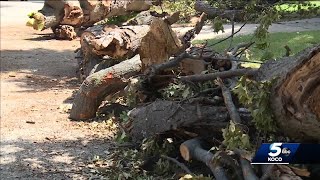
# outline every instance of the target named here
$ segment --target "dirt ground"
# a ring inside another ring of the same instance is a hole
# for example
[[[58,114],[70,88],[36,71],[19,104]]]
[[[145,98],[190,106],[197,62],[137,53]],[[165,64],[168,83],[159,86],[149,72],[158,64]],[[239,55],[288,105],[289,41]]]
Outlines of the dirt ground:
[[[16,14],[3,14],[4,8],[11,8],[2,4],[1,6],[1,95],[0,152],[0,179],[89,179],[83,168],[95,156],[103,157],[107,153],[110,146],[107,135],[91,129],[96,124],[92,123],[73,122],[68,119],[67,109],[72,100],[72,92],[80,86],[76,77],[77,62],[74,58],[74,50],[79,47],[79,40],[69,41],[60,41],[52,39],[49,35],[51,31],[35,31],[24,25],[25,21]],[[24,15],[28,13],[20,13]]]

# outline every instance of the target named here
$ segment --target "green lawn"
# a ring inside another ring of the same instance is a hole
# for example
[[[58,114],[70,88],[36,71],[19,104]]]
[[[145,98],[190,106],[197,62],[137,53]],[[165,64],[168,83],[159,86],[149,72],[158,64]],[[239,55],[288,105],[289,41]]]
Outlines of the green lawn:
[[[277,33],[271,33],[269,38],[270,46],[268,49],[262,50],[255,48],[254,45],[252,46],[243,58],[250,61],[261,61],[261,57],[267,52],[271,52],[274,56],[272,56],[276,59],[285,55],[286,51],[284,47],[286,45],[288,45],[292,51],[291,55],[295,54],[306,48],[320,43],[320,31],[305,31],[303,32],[299,32],[283,33],[285,32]],[[233,41],[233,45],[244,42],[250,42],[252,35],[243,35],[234,37]],[[223,42],[212,47],[215,51],[222,52],[229,47],[229,40]],[[222,39],[208,39],[208,45],[212,44]],[[192,43],[196,44],[200,43],[204,43],[204,41],[195,41]]]
[[[277,5],[275,6],[277,10],[290,12],[294,12],[298,11],[298,6],[296,6],[298,5],[294,6],[294,3],[284,3],[286,4]],[[320,1],[309,1],[312,5],[312,7],[319,7],[320,5]],[[302,4],[301,9],[303,9],[307,10],[309,6],[305,6],[303,5]]]

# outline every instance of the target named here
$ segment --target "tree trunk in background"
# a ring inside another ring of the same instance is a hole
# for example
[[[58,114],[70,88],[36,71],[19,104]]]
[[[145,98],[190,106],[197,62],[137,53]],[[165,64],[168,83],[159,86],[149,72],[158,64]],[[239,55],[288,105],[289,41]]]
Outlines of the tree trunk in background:
[[[143,0],[105,0],[101,1],[93,0],[46,0],[42,9],[38,11],[41,17],[32,17],[38,20],[44,21],[44,25],[43,29],[54,28],[59,25],[71,25],[76,27],[83,26],[87,27],[92,25],[97,22],[110,17],[122,15],[125,15],[134,11],[138,12],[148,10],[152,5],[151,1]]]

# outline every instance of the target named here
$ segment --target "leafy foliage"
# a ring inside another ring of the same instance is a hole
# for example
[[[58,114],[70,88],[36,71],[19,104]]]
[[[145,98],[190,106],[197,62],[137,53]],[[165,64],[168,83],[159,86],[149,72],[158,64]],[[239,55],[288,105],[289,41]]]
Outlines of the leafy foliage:
[[[272,110],[270,106],[270,89],[274,80],[272,81],[266,81],[258,82],[242,77],[239,81],[237,86],[233,90],[238,96],[240,102],[248,107],[253,117],[253,120],[257,129],[258,130],[263,133],[271,133],[276,131],[276,124]]]
[[[275,20],[279,19],[279,15],[277,11],[274,10],[276,9],[270,8],[262,13],[262,14],[258,19],[260,23],[255,32],[254,35],[256,39],[256,46],[261,49],[264,49],[268,47],[269,45],[269,43],[267,41],[268,36],[269,38],[269,34],[268,29]]]
[[[120,25],[125,22],[126,22],[135,17],[138,13],[137,12],[133,12],[127,15],[116,16],[108,18],[98,23],[101,24],[116,25]]]
[[[144,155],[147,156],[152,156],[162,154],[167,154],[170,152],[174,151],[175,147],[174,148],[173,140],[170,138],[169,138],[159,141],[159,138],[155,137],[152,137],[144,139],[141,145],[141,149]]]
[[[232,150],[237,148],[249,150],[253,147],[251,146],[248,134],[244,133],[242,128],[241,125],[233,123],[231,120],[230,123],[228,127],[222,130],[224,139],[223,143],[227,148]]]
[[[218,33],[219,31],[224,32],[223,21],[224,20],[220,17],[218,16],[214,18],[213,22],[213,26],[214,32]]]
[[[29,19],[26,24],[28,26],[34,27],[33,28],[33,29],[38,30],[43,30],[45,25],[45,23],[44,18],[42,14],[37,12],[32,12],[27,15],[29,18]]]
[[[167,99],[172,99],[170,100],[179,99],[184,99],[190,97],[194,94],[191,88],[188,86],[180,82],[178,83],[171,83],[165,88],[161,90],[161,92],[164,98]]]

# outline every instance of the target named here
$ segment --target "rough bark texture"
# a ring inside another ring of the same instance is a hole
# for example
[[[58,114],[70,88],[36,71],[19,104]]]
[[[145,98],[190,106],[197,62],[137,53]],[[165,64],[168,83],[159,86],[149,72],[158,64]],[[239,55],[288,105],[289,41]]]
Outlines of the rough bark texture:
[[[214,175],[217,180],[225,180],[229,179],[223,169],[217,161],[218,161],[216,157],[210,152],[209,151],[202,148],[199,139],[192,139],[186,141],[180,145],[180,153],[183,158],[187,161],[189,161],[193,159],[200,161],[206,164],[210,169]]]
[[[103,57],[104,56],[100,56],[93,52],[93,51],[90,45],[90,41],[95,38],[95,37],[100,35],[104,32],[103,30],[104,26],[102,25],[98,25],[89,28],[84,31],[81,36],[80,40],[81,48],[78,52],[78,55],[75,57],[78,59],[79,69],[79,78],[81,82],[85,80],[86,77],[90,75],[90,73],[94,67],[102,61]]]
[[[58,39],[64,39],[71,40],[75,39],[77,35],[76,36],[76,31],[75,33],[74,27],[67,25],[60,25],[55,29],[54,30],[54,34],[57,40]]]
[[[158,100],[148,105],[141,107],[136,108],[132,110],[129,114],[129,116],[132,120],[132,125],[130,133],[134,140],[138,141],[150,136],[162,133],[166,131],[173,130],[194,124],[204,124],[210,126],[214,126],[215,132],[221,131],[221,128],[224,128],[229,122],[229,116],[226,108],[225,107],[194,104],[186,104],[175,102],[162,100]]]
[[[71,0],[46,0],[43,7],[39,12],[42,14],[42,18],[44,22],[44,29],[50,28],[54,28],[59,25],[70,25],[78,27],[81,26],[92,26],[93,24],[106,18],[112,17],[114,16],[125,15],[133,11],[144,11],[149,9],[152,5],[151,1],[143,0],[104,0],[100,1],[90,0],[77,0],[79,1]]]
[[[283,132],[292,137],[300,139],[320,140],[320,60],[320,44],[312,48],[308,48],[294,57],[287,57],[281,60],[275,61],[271,61],[263,65],[260,69],[258,80],[269,80],[274,78],[278,78],[272,88],[272,93],[270,99],[273,110],[279,125]]]
[[[114,25],[98,26],[94,26],[85,30],[81,36],[81,46],[83,57],[80,68],[84,77],[88,76],[89,73],[96,64],[101,62],[102,57],[106,56],[110,59],[123,60],[127,59],[139,54],[142,62],[143,70],[153,64],[159,64],[169,59],[169,57],[180,50],[182,46],[174,32],[172,31],[170,26],[163,20],[159,18],[154,18],[150,25],[128,26],[118,27]]]
[[[70,114],[70,118],[74,120],[84,120],[96,117],[96,112],[102,101],[107,95],[111,94],[123,89],[128,83],[124,79],[136,74],[140,71],[141,67],[141,63],[139,55],[106,69],[97,72],[87,77],[85,81],[82,84],[79,91],[75,97],[73,105]]]

